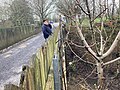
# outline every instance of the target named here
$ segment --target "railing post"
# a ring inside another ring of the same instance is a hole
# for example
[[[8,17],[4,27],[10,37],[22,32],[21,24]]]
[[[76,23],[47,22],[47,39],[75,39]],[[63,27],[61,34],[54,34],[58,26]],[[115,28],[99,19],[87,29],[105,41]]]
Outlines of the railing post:
[[[60,78],[59,65],[59,61],[57,55],[55,53],[53,60],[53,68],[54,72],[53,70],[54,76],[54,90],[61,90]]]

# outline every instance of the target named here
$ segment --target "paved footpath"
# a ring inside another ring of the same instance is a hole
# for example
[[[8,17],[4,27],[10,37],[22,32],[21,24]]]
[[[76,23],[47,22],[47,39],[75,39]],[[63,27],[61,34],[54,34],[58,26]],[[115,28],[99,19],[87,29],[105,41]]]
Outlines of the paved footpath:
[[[24,65],[28,65],[32,55],[36,53],[37,49],[39,49],[44,42],[44,39],[42,33],[40,33],[38,34],[34,37],[16,46],[5,52],[1,54],[0,55],[0,90],[3,90],[4,84],[13,83],[11,84],[19,85],[20,74],[21,74],[23,64]],[[55,26],[58,26],[58,24],[55,24]]]
[[[42,33],[38,34],[34,37],[26,41],[11,49],[4,53],[0,54],[0,90],[3,90],[3,85],[6,84],[10,83],[18,85],[19,84],[19,80],[23,64],[24,65],[29,64],[29,61],[31,57],[35,52],[36,54],[37,49],[41,47],[41,46],[44,42],[44,39]]]

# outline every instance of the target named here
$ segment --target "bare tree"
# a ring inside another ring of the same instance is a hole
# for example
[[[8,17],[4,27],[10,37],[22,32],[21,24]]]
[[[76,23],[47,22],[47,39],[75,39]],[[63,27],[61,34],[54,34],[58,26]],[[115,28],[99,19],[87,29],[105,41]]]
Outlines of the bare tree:
[[[49,17],[47,16],[54,12],[54,4],[53,6],[54,2],[53,0],[30,0],[29,2],[32,9],[33,9],[33,13],[39,17],[40,21],[41,21],[46,18]]]
[[[17,25],[28,24],[33,23],[33,17],[30,7],[29,8],[28,4],[27,0],[16,0],[9,2],[10,3],[6,2],[5,3],[8,7],[7,11],[6,9],[7,15],[9,15],[9,20],[11,20],[13,24],[13,25]]]
[[[69,22],[72,24],[73,23],[70,19],[69,21],[69,17],[75,18],[75,9],[74,11],[75,5],[75,0],[59,0],[55,2],[57,3],[56,4],[58,12],[62,13],[63,15],[68,16],[66,18],[68,23]]]
[[[98,0],[100,1],[99,5],[100,3],[100,11],[96,17],[92,18],[92,16],[95,12],[92,13],[90,7],[89,1],[87,0],[86,0],[83,2],[79,0],[75,0],[75,4],[71,4],[73,5],[71,6],[70,7],[68,2],[66,3],[62,3],[65,1],[61,0],[61,2],[63,5],[62,4],[60,9],[59,5],[60,7],[60,3],[58,1],[58,7],[60,12],[62,12],[62,14],[69,18],[73,21],[75,22],[75,27],[76,25],[79,36],[83,43],[83,47],[85,47],[85,48],[94,59],[95,61],[94,65],[96,65],[98,78],[98,90],[103,90],[103,86],[105,77],[103,75],[104,73],[103,66],[110,64],[114,63],[112,62],[116,62],[120,59],[119,55],[118,57],[113,59],[114,60],[110,60],[106,62],[103,60],[110,55],[114,50],[118,44],[118,43],[120,40],[120,29],[118,32],[115,38],[109,48],[107,47],[107,43],[108,43],[112,36],[114,31],[115,31],[115,26],[113,30],[112,28],[112,32],[111,35],[108,36],[106,31],[105,30],[104,26],[104,22],[103,18],[106,16],[107,12],[107,8],[101,3],[103,0]],[[72,7],[79,7],[84,14],[88,17],[90,27],[89,27],[91,32],[92,29],[93,32],[92,33],[93,39],[92,39],[95,44],[95,46],[96,50],[95,51],[87,41],[85,36],[84,35],[82,31],[82,26],[81,24],[81,28],[77,19],[78,18],[75,19],[71,17],[74,15],[78,16],[79,15],[79,11],[75,12],[76,10],[77,9]],[[97,25],[94,29],[94,25],[93,21],[97,18],[99,18],[97,17],[101,16],[101,20],[100,24],[101,28],[97,28],[99,27]],[[86,9],[83,9],[83,6],[82,8],[81,3],[84,3],[85,2]],[[78,55],[74,53],[76,52],[73,52],[76,56],[80,58],[80,60],[84,61],[81,57],[77,56]],[[99,33],[96,38],[95,34],[98,33]],[[99,40],[95,39],[99,37]],[[106,35],[102,35],[105,33],[106,33]],[[89,63],[91,62],[87,62],[85,63]],[[64,0],[67,1],[69,0]],[[106,4],[105,2],[104,4]],[[70,13],[69,11],[70,9]],[[114,13],[114,10],[113,11]]]

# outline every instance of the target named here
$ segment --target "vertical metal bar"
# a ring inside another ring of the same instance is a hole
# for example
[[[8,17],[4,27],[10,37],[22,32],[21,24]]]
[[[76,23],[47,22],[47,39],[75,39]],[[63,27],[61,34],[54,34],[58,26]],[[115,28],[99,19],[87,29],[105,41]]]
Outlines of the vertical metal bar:
[[[59,61],[56,54],[55,53],[53,60],[53,68],[54,72],[53,70],[54,76],[54,90],[61,90],[60,78],[59,69]]]

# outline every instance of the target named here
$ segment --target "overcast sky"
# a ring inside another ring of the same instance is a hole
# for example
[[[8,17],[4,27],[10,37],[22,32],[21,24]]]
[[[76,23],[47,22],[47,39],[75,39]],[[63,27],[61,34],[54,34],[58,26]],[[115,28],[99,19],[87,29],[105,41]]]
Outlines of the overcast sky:
[[[8,3],[12,1],[13,0],[0,0],[0,3],[8,2]],[[110,4],[112,1],[113,0],[109,0]],[[114,0],[117,2],[119,2],[119,0]]]
[[[3,2],[7,2],[10,3],[8,2],[13,0],[11,0],[0,0],[0,4],[5,3]]]

